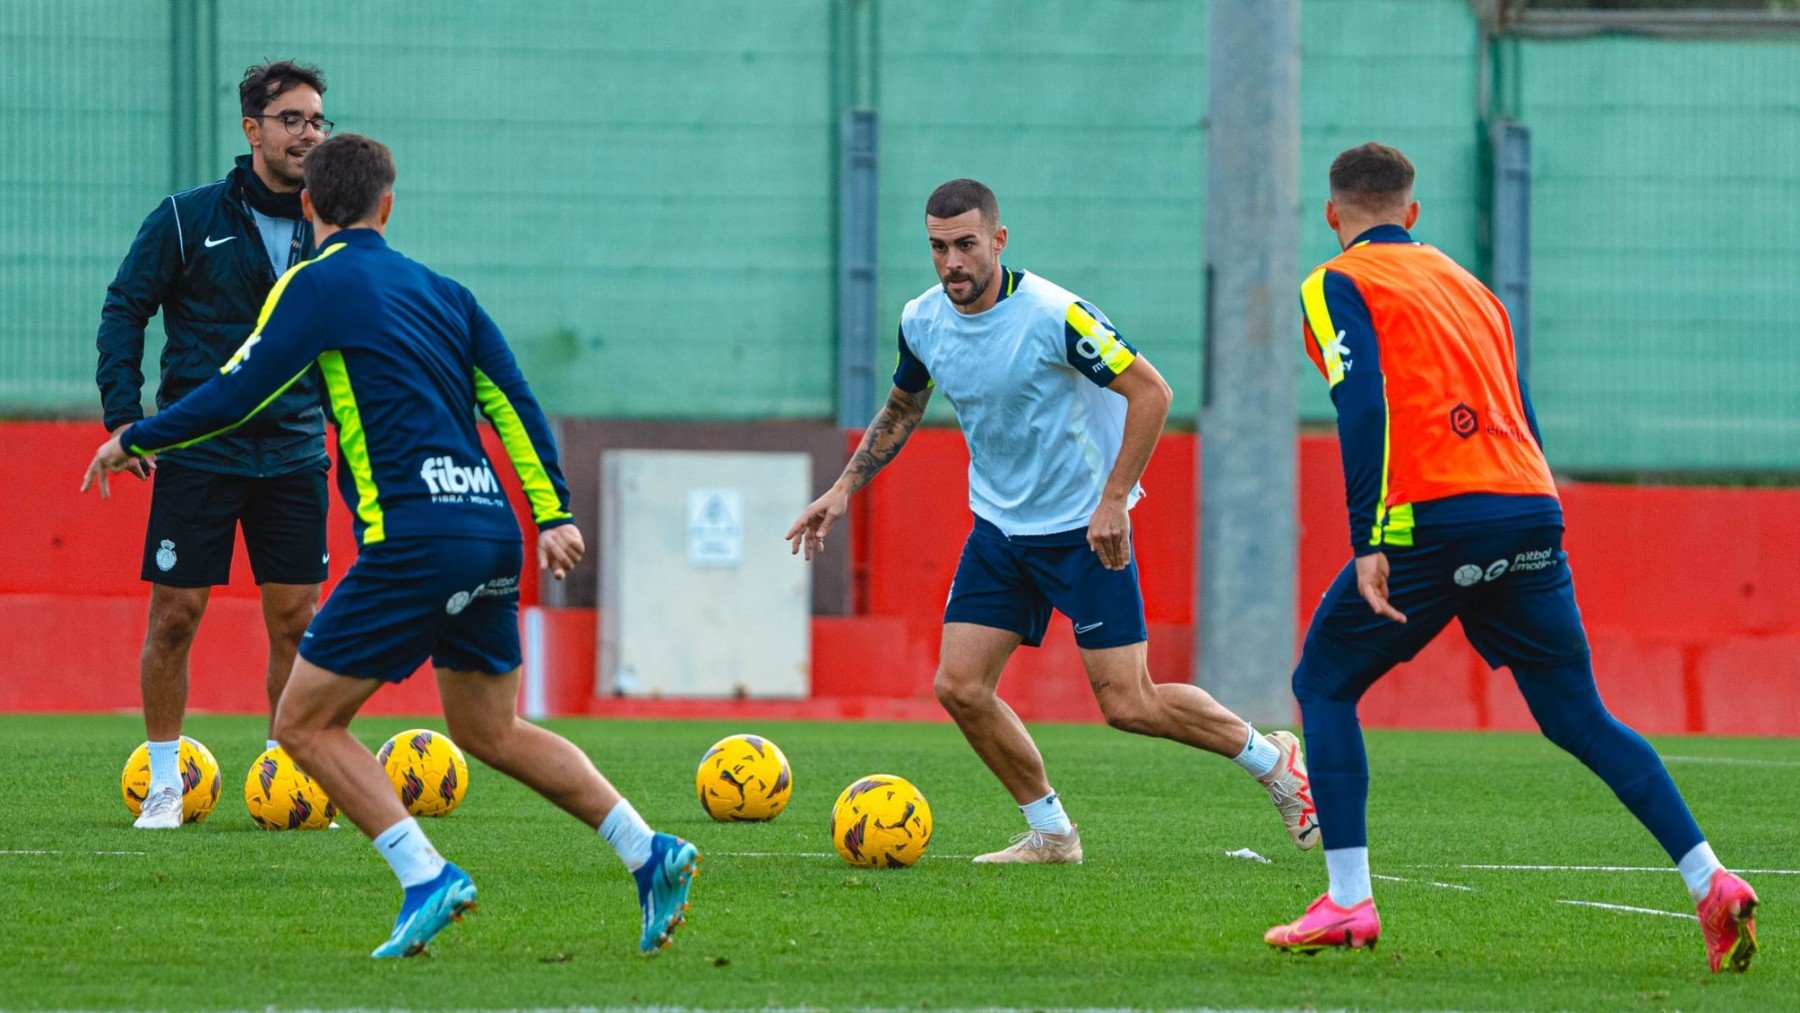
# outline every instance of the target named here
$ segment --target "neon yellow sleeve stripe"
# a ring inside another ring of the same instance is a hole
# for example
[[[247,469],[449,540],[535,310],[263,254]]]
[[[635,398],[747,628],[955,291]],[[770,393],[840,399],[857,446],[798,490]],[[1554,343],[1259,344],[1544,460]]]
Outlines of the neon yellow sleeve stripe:
[[[478,367],[475,371],[476,397],[483,411],[494,425],[521,481],[537,524],[570,518],[571,514],[564,508],[553,484],[516,410],[504,392]]]
[[[343,464],[349,469],[358,491],[357,515],[365,525],[362,543],[366,545],[381,542],[385,537],[384,517],[368,451],[366,434],[341,351],[329,349],[320,356],[319,363],[339,430],[339,446]]]
[[[1332,322],[1324,292],[1324,284],[1327,268],[1320,267],[1306,278],[1301,287],[1302,302],[1308,324],[1326,365],[1328,386],[1334,386],[1343,380],[1344,373],[1337,328]]]
[[[1071,303],[1066,313],[1067,322],[1080,334],[1094,344],[1099,358],[1114,375],[1122,373],[1135,359],[1135,355],[1117,337],[1113,332],[1077,303]]]
[[[145,448],[135,445],[128,449],[135,455],[160,454],[170,450],[180,449],[192,446],[228,432],[240,426],[251,419],[284,393],[295,383],[301,379],[311,367],[310,363],[279,387],[241,419],[204,435],[166,447],[156,448]]]
[[[256,328],[218,371],[222,375],[232,373],[248,356],[252,348],[261,339],[261,331],[292,278],[303,268],[322,259],[344,246],[341,242],[330,247],[311,260],[301,262],[288,269],[276,282],[260,311]],[[159,454],[169,450],[186,448],[226,433],[240,426],[259,413],[305,375],[307,368],[303,368],[238,421],[191,440],[165,447],[152,449],[135,446],[128,448],[134,454]]]

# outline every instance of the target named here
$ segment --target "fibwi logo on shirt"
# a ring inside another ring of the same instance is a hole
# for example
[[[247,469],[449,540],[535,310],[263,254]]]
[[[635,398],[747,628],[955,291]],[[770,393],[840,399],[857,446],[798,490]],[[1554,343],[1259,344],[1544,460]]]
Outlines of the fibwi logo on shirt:
[[[432,495],[495,494],[500,491],[500,485],[486,461],[471,467],[459,465],[449,456],[426,458],[419,470],[419,475],[426,483]]]

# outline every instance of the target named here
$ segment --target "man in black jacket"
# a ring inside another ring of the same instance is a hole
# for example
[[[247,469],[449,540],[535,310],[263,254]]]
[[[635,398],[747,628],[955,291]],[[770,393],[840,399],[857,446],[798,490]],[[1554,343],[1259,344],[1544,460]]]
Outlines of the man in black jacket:
[[[152,778],[136,827],[174,829],[184,822],[178,740],[187,697],[188,653],[213,585],[228,583],[236,530],[240,524],[261,595],[270,648],[266,680],[271,716],[289,674],[299,640],[311,620],[328,567],[326,540],[327,469],[319,382],[316,372],[296,383],[235,432],[189,449],[134,461],[131,470],[141,478],[156,474],[141,574],[152,587],[148,627],[140,673]],[[145,220],[108,291],[97,340],[99,384],[107,429],[114,432],[142,418],[144,329],[160,307],[167,341],[161,357],[157,405],[166,407],[216,373],[256,326],[265,300],[279,276],[313,254],[311,229],[299,207],[304,155],[330,133],[332,123],[322,116],[323,77],[316,68],[286,60],[250,67],[239,86],[243,129],[251,150],[223,180],[167,196]]]

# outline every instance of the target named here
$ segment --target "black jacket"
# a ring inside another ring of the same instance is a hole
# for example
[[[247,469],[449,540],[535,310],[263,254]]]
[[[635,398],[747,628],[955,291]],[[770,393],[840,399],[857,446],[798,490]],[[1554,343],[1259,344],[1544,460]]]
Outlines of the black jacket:
[[[108,431],[140,419],[145,326],[161,307],[167,341],[161,356],[157,408],[164,408],[215,374],[255,328],[263,303],[285,265],[273,265],[251,211],[252,205],[271,217],[300,218],[297,195],[272,193],[254,174],[247,154],[224,179],[167,197],[146,218],[108,291],[96,342],[99,354],[96,376]],[[167,459],[199,470],[235,475],[270,476],[326,466],[321,386],[316,367],[239,429],[194,447],[168,453]],[[310,225],[301,221],[301,259],[313,254]]]

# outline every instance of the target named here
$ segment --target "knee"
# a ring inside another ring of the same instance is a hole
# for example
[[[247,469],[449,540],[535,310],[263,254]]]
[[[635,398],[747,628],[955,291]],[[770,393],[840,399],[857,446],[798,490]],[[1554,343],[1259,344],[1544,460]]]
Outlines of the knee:
[[[507,751],[507,744],[517,719],[511,715],[500,718],[475,718],[465,717],[451,718],[447,714],[446,721],[449,737],[460,748],[491,766],[503,766],[499,761]]]
[[[945,669],[940,668],[934,680],[934,692],[941,705],[954,716],[976,712],[990,706],[995,698],[993,689],[977,680],[960,677]]]
[[[316,611],[311,601],[297,605],[285,606],[266,615],[266,623],[271,645],[293,652],[297,648]]]
[[[1159,713],[1152,700],[1134,697],[1115,696],[1103,694],[1099,700],[1106,721],[1111,728],[1139,735],[1155,736],[1160,734]]]
[[[199,600],[179,599],[154,601],[149,616],[146,638],[146,650],[158,654],[177,653],[185,650],[191,645],[204,611],[204,599]]]
[[[278,706],[271,730],[271,735],[294,760],[299,765],[304,768],[311,756],[319,729],[296,719],[294,710]]]

